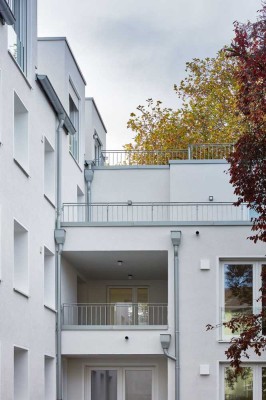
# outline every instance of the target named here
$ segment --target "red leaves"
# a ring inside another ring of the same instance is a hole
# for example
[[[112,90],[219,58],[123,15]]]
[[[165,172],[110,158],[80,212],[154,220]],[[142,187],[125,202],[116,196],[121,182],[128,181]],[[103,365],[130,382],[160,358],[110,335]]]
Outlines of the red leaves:
[[[266,241],[266,3],[263,3],[263,7],[256,22],[244,24],[235,23],[235,36],[229,53],[236,58],[238,67],[235,71],[237,80],[239,84],[238,101],[238,106],[240,110],[245,116],[249,129],[238,141],[236,145],[235,150],[228,159],[230,166],[231,182],[239,199],[236,205],[246,202],[251,210],[254,210],[256,216],[253,219],[253,230],[256,234],[250,237],[255,243],[258,240]]]
[[[243,315],[236,318],[232,318],[229,322],[224,323],[223,325],[232,330],[233,334],[238,332],[242,328],[243,330],[238,337],[234,337],[231,339],[229,348],[225,352],[227,357],[230,361],[230,366],[233,367],[233,373],[230,379],[234,380],[242,371],[241,362],[242,357],[249,359],[249,355],[248,351],[253,350],[259,357],[266,348],[266,337],[262,335],[262,323],[265,318],[265,314],[262,310],[262,312],[258,314],[247,315]]]

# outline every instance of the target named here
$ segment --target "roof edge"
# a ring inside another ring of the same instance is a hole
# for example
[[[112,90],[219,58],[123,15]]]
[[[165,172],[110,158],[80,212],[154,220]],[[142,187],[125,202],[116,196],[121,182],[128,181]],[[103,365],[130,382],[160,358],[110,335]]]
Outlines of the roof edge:
[[[98,115],[102,125],[105,131],[106,134],[107,132],[107,131],[106,127],[104,123],[101,115],[95,101],[93,97],[85,97],[85,101],[87,100],[92,101],[92,105],[93,104],[96,111]]]
[[[75,64],[83,81],[86,87],[87,84],[83,74],[82,73],[81,68],[80,68],[78,63],[71,48],[67,38],[65,37],[39,37],[38,36],[37,41],[48,41],[64,41],[66,44],[72,57]]]
[[[42,89],[58,117],[61,115],[64,115],[64,125],[68,132],[73,135],[77,132],[71,121],[67,113],[50,81],[47,75],[40,75],[36,74],[36,79],[39,83]]]

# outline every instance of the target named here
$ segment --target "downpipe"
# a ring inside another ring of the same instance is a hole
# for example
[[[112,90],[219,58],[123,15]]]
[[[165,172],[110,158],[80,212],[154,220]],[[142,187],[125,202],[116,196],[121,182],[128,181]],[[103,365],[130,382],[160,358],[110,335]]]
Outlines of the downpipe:
[[[62,197],[62,192],[61,188],[62,182],[62,130],[64,123],[65,116],[60,114],[59,119],[59,123],[58,127],[56,131],[57,163],[56,186],[57,190],[56,193],[57,204],[56,202],[56,227],[55,231],[56,253],[56,307],[57,311],[56,318],[56,395],[57,400],[62,400],[62,363],[61,340],[61,323],[62,325],[61,317],[62,319],[61,310],[61,256],[65,239],[65,230],[61,229]]]
[[[179,310],[180,306],[179,297],[179,264],[178,251],[181,240],[181,231],[171,231],[171,238],[174,249],[174,295],[175,329],[175,400],[180,400],[180,343]]]

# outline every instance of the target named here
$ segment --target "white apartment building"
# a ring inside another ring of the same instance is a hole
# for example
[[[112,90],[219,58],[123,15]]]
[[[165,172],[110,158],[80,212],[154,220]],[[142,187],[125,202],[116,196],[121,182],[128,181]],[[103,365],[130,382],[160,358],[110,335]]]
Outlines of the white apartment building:
[[[0,399],[6,400],[188,400],[196,398],[200,400],[266,400],[266,359],[252,354],[245,364],[247,377],[232,388],[226,384],[225,374],[228,363],[224,353],[232,336],[230,331],[222,328],[206,333],[206,323],[219,324],[237,313],[260,309],[261,269],[266,268],[265,245],[247,240],[251,228],[250,215],[247,207],[237,208],[232,205],[235,200],[224,157],[227,146],[191,146],[187,151],[132,153],[106,150],[106,128],[93,97],[85,98],[85,81],[66,38],[37,38],[37,0],[0,0],[0,319]]]

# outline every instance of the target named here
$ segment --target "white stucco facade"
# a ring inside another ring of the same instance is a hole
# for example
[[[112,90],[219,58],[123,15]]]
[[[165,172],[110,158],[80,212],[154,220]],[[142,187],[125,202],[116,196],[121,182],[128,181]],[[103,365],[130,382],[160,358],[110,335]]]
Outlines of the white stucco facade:
[[[0,0],[0,131],[0,400],[189,400],[193,398],[221,400],[238,399],[243,391],[253,390],[253,400],[260,400],[265,377],[265,354],[258,358],[252,353],[246,365],[252,370],[251,387],[229,394],[224,383],[224,368],[228,365],[225,354],[231,335],[221,328],[206,333],[206,324],[221,324],[239,304],[226,285],[226,271],[231,267],[249,274],[250,282],[245,288],[252,296],[240,306],[255,311],[259,306],[260,271],[266,267],[265,245],[247,240],[251,232],[250,216],[247,207],[237,208],[231,204],[236,200],[227,174],[228,166],[225,160],[171,160],[164,165],[128,165],[125,160],[110,166],[111,155],[106,150],[106,128],[93,97],[85,97],[86,82],[65,37],[37,39],[37,0],[27,0],[27,34],[16,43],[15,52],[8,46],[14,30],[7,0]],[[159,339],[162,334],[171,335],[168,359],[164,353]],[[176,256],[171,238],[172,231],[181,234]],[[175,360],[177,339],[179,344],[178,367]],[[178,373],[179,377],[178,394],[174,389]],[[226,310],[228,298],[233,301]],[[177,308],[179,325],[177,330],[176,312]]]

